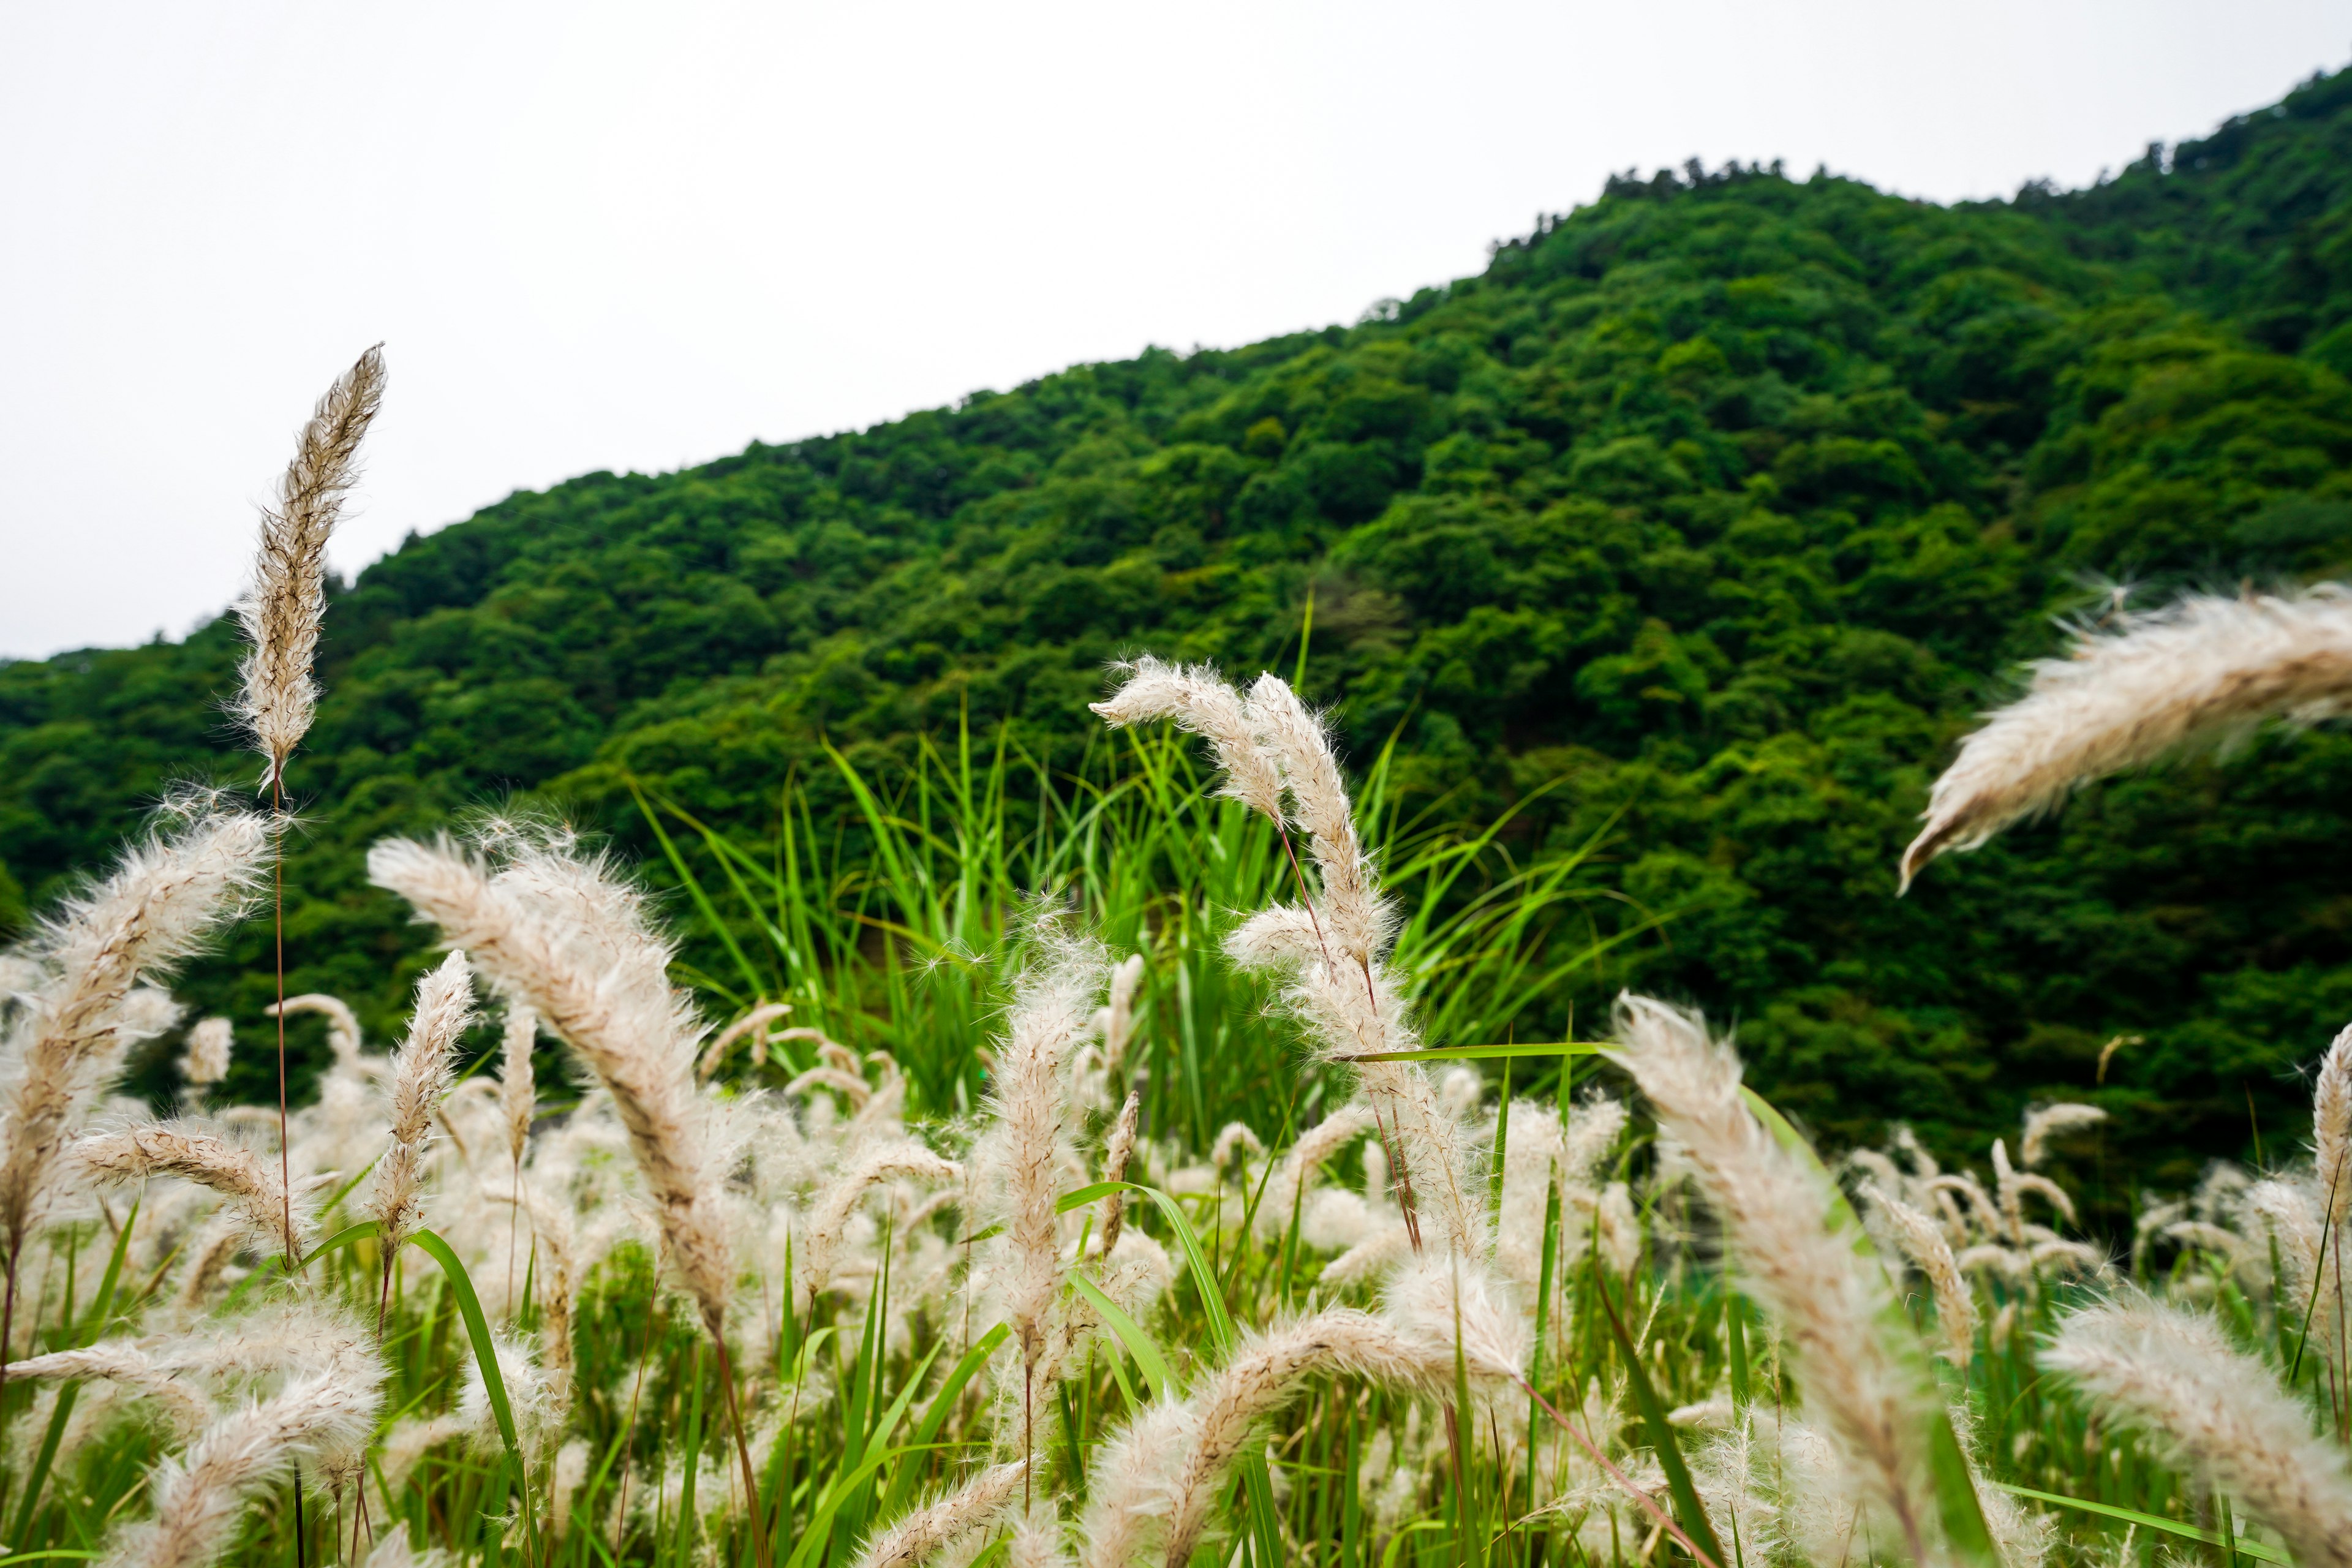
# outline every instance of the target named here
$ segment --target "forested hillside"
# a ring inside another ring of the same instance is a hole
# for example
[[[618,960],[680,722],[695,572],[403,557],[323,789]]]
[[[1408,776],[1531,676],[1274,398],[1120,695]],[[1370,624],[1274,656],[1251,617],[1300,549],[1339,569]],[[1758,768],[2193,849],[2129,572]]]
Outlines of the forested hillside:
[[[1887,196],[1851,179],[1741,166],[1614,181],[1597,201],[1497,247],[1485,273],[1377,307],[1357,324],[1228,350],[1085,366],[862,432],[769,447],[671,476],[592,474],[411,542],[339,592],[328,618],[322,717],[292,779],[314,809],[290,868],[292,986],[342,990],[390,1020],[425,941],[359,869],[367,841],[531,791],[656,857],[632,780],[752,845],[772,834],[783,780],[841,799],[825,741],[870,767],[965,725],[1065,770],[1102,742],[1085,708],[1122,654],[1304,668],[1361,761],[1394,738],[1409,808],[1475,824],[1523,803],[1505,841],[1520,858],[1599,838],[1594,920],[1661,922],[1526,1026],[1559,1027],[1635,980],[1733,1018],[1759,1082],[1834,1140],[1900,1116],[1942,1136],[1992,1125],[2037,1095],[2101,1098],[2123,1112],[2113,1157],[2176,1183],[2207,1152],[2300,1135],[2296,1072],[2352,1015],[2352,737],[2325,730],[2099,787],[2052,822],[1937,865],[1899,901],[1894,867],[1935,773],[2018,662],[2057,647],[2054,619],[2198,584],[2310,580],[2352,563],[2352,71],[2087,190],[1948,208]],[[171,779],[251,779],[221,716],[236,640],[226,620],[184,641],[0,667],[0,849],[16,920],[109,851]],[[256,1019],[268,986],[257,930],[185,989]]]

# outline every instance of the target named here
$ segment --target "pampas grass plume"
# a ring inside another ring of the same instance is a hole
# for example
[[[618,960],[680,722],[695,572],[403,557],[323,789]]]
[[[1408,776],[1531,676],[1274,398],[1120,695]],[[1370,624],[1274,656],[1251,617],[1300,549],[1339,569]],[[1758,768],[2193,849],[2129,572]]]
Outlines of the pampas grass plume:
[[[1675,1137],[1724,1226],[1727,1259],[1780,1321],[1811,1414],[1832,1434],[1847,1476],[1859,1493],[1885,1508],[1902,1529],[1915,1558],[1923,1552],[1933,1511],[1927,1494],[1925,1441],[1931,1395],[1879,1331],[1892,1304],[1885,1277],[1826,1224],[1832,1194],[1815,1175],[1778,1145],[1740,1100],[1740,1064],[1727,1046],[1711,1041],[1699,1016],[1630,994],[1617,1003],[1618,1057],[1653,1102],[1661,1128]]]
[[[856,1560],[856,1568],[915,1568],[972,1531],[991,1522],[1005,1506],[1028,1469],[1028,1462],[1017,1460],[987,1468],[959,1488],[909,1514],[871,1538]]]
[[[435,1111],[452,1084],[457,1039],[472,1019],[472,990],[464,952],[453,950],[442,963],[418,980],[409,1033],[394,1058],[390,1102],[392,1123],[388,1145],[376,1171],[371,1209],[380,1225],[387,1260],[416,1227],[422,1215],[423,1155]]]
[[[180,1177],[219,1193],[228,1203],[243,1236],[299,1262],[307,1225],[300,1206],[289,1205],[278,1173],[250,1150],[186,1122],[164,1121],[77,1139],[68,1149],[75,1168],[101,1183],[136,1182],[158,1175]]]
[[[324,607],[326,551],[345,496],[354,480],[360,443],[380,405],[384,373],[379,347],[369,349],[324,395],[299,437],[296,453],[282,479],[276,503],[263,513],[253,581],[236,609],[249,646],[239,669],[243,687],[234,707],[268,765],[261,784],[267,789],[281,781],[287,762],[312,722],[318,693],[311,672]]]
[[[1240,695],[1212,667],[1170,664],[1148,656],[1114,667],[1127,676],[1120,689],[1108,700],[1090,705],[1090,710],[1116,728],[1164,718],[1208,741],[1225,776],[1221,791],[1279,824],[1284,823],[1281,780],[1272,758],[1263,750]]]
[[[2044,1370],[2067,1376],[2114,1420],[2137,1425],[2244,1509],[2280,1531],[2294,1559],[2307,1568],[2352,1568],[2352,1478],[2341,1449],[2313,1434],[2311,1417],[2260,1360],[2230,1345],[2213,1320],[2135,1296],[2084,1309],[2067,1319],[2039,1359]]]
[[[187,1085],[196,1088],[208,1087],[224,1079],[229,1068],[233,1042],[233,1026],[228,1017],[215,1016],[199,1020],[188,1032],[185,1049],[178,1063]]]
[[[2011,823],[2056,808],[2072,790],[2102,776],[2149,763],[2185,746],[2233,740],[2273,718],[2305,723],[2342,713],[2352,701],[2352,595],[2334,584],[2287,595],[2192,596],[2159,611],[2122,617],[2112,632],[2079,631],[2066,658],[2036,661],[2025,697],[1992,714],[1932,787],[1924,827],[1901,858],[1902,887],[1939,853],[1974,848]]]

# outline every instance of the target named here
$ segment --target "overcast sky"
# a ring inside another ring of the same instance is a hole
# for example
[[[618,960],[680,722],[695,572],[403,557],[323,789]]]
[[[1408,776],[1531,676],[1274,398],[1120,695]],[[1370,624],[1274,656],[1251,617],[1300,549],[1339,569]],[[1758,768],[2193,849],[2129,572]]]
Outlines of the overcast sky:
[[[237,592],[253,518],[314,395],[369,342],[384,340],[391,380],[362,489],[333,553],[344,572],[509,493],[598,468],[660,470],[771,441],[857,426],[1146,345],[1230,344],[1356,317],[1373,300],[1478,270],[1489,242],[1592,198],[1610,170],[1780,158],[1935,199],[2008,194],[2028,177],[2084,184],[2155,140],[2194,135],[2352,56],[2352,11],[2339,0],[1645,0],[1639,4],[80,4],[0,5],[0,656],[183,636]]]

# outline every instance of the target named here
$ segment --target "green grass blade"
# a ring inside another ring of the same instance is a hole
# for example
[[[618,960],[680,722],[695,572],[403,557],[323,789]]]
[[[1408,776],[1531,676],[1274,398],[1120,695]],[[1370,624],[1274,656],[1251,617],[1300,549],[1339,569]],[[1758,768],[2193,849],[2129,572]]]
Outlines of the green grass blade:
[[[1452,1061],[1595,1055],[1612,1047],[1591,1042],[1554,1042],[1506,1044],[1450,1047],[1434,1047],[1399,1051],[1342,1054],[1332,1057],[1330,1060],[1355,1063]]]
[[[463,1319],[484,1382],[486,1393],[521,1497],[530,1563],[539,1561],[538,1539],[530,1476],[520,1450],[508,1391],[505,1387],[489,1327],[467,1273],[454,1249],[432,1229],[422,1229],[410,1241],[440,1266]]]
[[[1996,1481],[1989,1483],[2010,1494],[2042,1502],[2093,1513],[2213,1546],[2228,1546],[2239,1555],[2281,1565],[2292,1564],[2293,1559],[2284,1552],[2242,1537],[2226,1542],[2219,1533],[2194,1525],[2122,1506],[2076,1498]]]
[[[1663,1470],[1680,1521],[1686,1533],[1718,1565],[1727,1561],[1703,1505],[1664,1405],[1630,1337],[1602,1275],[1596,1270],[1595,1279],[1610,1331],[1619,1350],[1632,1394]]]
[[[1151,1337],[1091,1280],[1075,1271],[1069,1276],[1071,1286],[1087,1300],[1107,1325],[1125,1346],[1147,1382],[1146,1396],[1174,1397],[1176,1384],[1164,1357]]]

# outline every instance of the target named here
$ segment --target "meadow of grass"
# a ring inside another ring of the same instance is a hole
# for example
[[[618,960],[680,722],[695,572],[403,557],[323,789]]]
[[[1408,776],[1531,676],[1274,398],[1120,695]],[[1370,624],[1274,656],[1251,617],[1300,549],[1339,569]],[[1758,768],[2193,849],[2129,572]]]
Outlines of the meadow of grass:
[[[373,1051],[333,997],[289,997],[278,1013],[325,1013],[335,1058],[309,1105],[215,1104],[230,1052],[268,1048],[273,1019],[203,1020],[188,1030],[176,1116],[110,1096],[131,1045],[178,1026],[170,966],[229,920],[268,917],[278,817],[206,794],[175,798],[147,839],[6,957],[1,1068],[0,1562],[906,1565],[916,1563],[1692,1564],[2352,1562],[2352,1396],[2339,1248],[2352,1196],[2352,1030],[2316,1074],[2313,1148],[2147,1201],[2129,1238],[2077,1234],[2071,1174],[2096,1156],[2099,1112],[2047,1105],[1965,1167],[1945,1168],[1899,1131],[1885,1151],[1822,1152],[1742,1083],[1733,1046],[1695,1014],[1632,995],[1575,1039],[1525,1037],[1561,992],[1668,910],[1591,922],[1585,851],[1521,862],[1505,821],[1466,836],[1405,817],[1376,757],[1351,791],[1321,727],[1276,676],[1247,687],[1147,660],[1116,674],[1107,763],[1059,779],[963,736],[885,777],[839,766],[858,818],[824,822],[788,784],[772,842],[732,840],[650,789],[640,799],[682,895],[657,910],[635,878],[549,822],[484,816],[457,839],[379,845],[371,875],[447,940],[395,1050]],[[2326,595],[2189,611],[2101,634],[1962,752],[1917,863],[2185,738],[2335,700],[2352,614]],[[315,421],[279,510],[289,543],[260,571],[257,646],[318,615],[305,591],[372,386],[364,363]],[[249,668],[247,710],[275,778],[300,740],[308,651]],[[698,923],[718,964],[679,965],[666,917]]]

